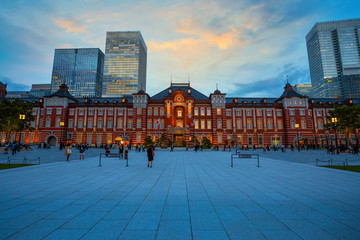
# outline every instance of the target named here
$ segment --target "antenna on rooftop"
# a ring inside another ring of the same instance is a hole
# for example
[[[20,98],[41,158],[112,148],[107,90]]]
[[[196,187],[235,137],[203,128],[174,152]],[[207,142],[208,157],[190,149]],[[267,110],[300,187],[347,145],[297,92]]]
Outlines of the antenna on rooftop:
[[[171,86],[172,84],[172,74],[171,76]]]
[[[188,83],[190,86],[190,74],[188,74]]]
[[[218,90],[218,83],[216,83],[216,90]]]
[[[288,75],[286,75],[287,84],[288,82],[289,84],[288,79]]]

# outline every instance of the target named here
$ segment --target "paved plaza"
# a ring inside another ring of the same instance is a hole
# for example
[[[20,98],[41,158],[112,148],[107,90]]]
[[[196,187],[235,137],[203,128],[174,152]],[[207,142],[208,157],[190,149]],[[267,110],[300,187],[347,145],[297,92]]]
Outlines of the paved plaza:
[[[306,156],[288,152],[282,153],[261,154],[260,168],[256,167],[256,159],[243,159],[234,161],[234,169],[230,167],[230,153],[210,151],[198,152],[188,151],[156,151],[155,159],[153,168],[147,168],[146,153],[130,152],[129,167],[125,167],[125,161],[112,158],[103,159],[101,168],[97,157],[87,154],[86,160],[78,161],[75,154],[70,162],[65,162],[62,151],[57,160],[50,163],[27,167],[0,171],[0,239],[171,239],[328,239],[360,239],[360,174],[358,173],[314,166],[313,160],[307,164],[301,163],[301,155],[306,162]]]

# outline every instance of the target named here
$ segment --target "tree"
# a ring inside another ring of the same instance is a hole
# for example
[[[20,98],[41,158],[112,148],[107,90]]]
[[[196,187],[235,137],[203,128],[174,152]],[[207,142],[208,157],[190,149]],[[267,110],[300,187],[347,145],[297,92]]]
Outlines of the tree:
[[[30,126],[30,122],[34,120],[34,116],[32,114],[32,103],[26,103],[16,99],[14,101],[10,101],[5,98],[0,104],[0,131],[5,132],[6,136],[6,140],[9,141],[10,137],[15,133],[24,130],[24,129],[31,130]],[[20,120],[20,115],[22,116]]]
[[[164,145],[164,142],[170,140],[165,136],[167,135],[163,134],[160,136],[160,148],[163,143]]]
[[[153,145],[154,143],[152,140],[151,136],[146,136],[144,140],[144,143],[145,147],[148,147]]]
[[[203,137],[202,140],[202,145],[204,149],[210,149],[212,145],[211,141],[206,137]]]
[[[360,105],[353,106],[349,106],[345,105],[340,107],[335,107],[334,109],[329,111],[329,115],[327,116],[328,122],[329,123],[325,124],[325,128],[329,130],[335,130],[341,132],[345,134],[346,142],[347,146],[350,139],[351,134],[354,133],[356,138],[356,144],[358,144],[356,133],[356,129],[360,129]],[[331,119],[335,120],[336,117],[336,121],[331,121],[333,120]]]

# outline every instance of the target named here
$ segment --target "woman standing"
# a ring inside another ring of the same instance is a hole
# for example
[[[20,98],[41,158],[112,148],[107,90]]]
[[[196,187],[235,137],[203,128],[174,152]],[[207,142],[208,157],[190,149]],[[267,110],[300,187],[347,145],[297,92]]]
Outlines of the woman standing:
[[[152,168],[152,164],[154,156],[155,155],[152,147],[150,145],[147,150],[148,162],[148,168],[150,163],[150,167]]]
[[[67,156],[67,160],[65,161],[69,161],[69,157],[71,156],[72,152],[71,148],[72,150],[72,148],[70,144],[67,144],[67,146],[65,146],[65,156]]]

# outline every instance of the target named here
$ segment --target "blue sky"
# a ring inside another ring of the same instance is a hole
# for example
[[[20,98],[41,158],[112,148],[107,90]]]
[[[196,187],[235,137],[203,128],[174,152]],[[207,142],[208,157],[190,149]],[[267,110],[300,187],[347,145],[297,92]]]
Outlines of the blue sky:
[[[2,0],[0,11],[0,28],[2,33],[0,37],[0,81],[8,84],[8,90],[29,90],[32,83],[50,83],[54,51],[55,48],[82,47],[97,47],[104,51],[106,31],[125,31],[140,30],[148,47],[147,78],[147,91],[151,96],[169,86],[171,76],[175,82],[187,82],[189,75],[192,86],[207,95],[215,90],[217,82],[220,90],[229,96],[250,97],[277,97],[281,95],[287,76],[291,84],[310,82],[305,36],[316,22],[339,20],[360,17],[360,5],[357,0],[336,0],[332,1],[310,0],[290,0],[286,1],[272,0],[220,0],[216,1],[194,0],[177,1],[167,0],[128,1],[116,0],[31,0]]]

